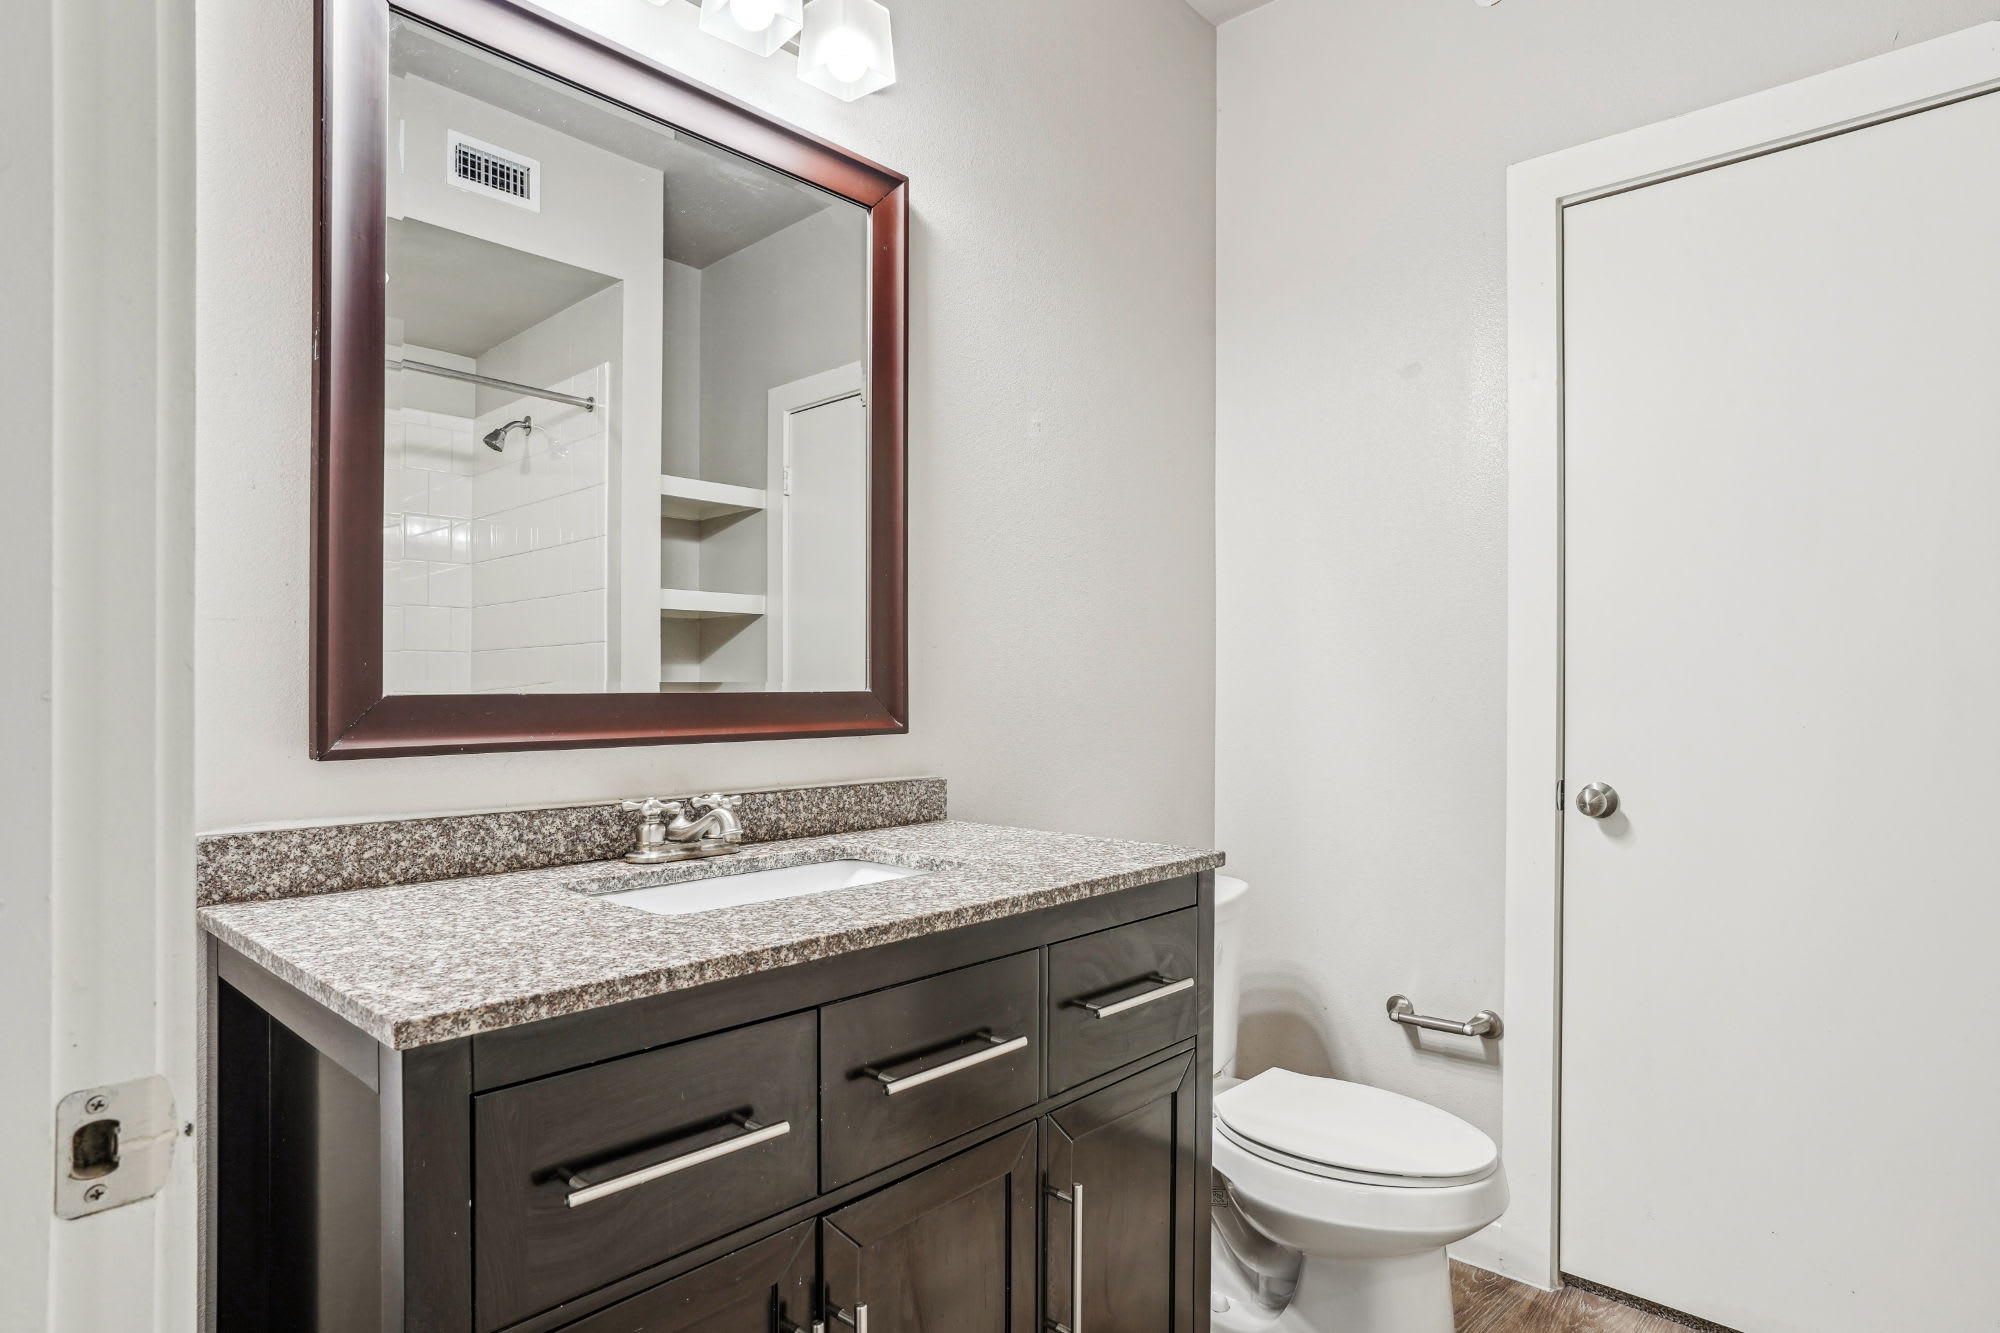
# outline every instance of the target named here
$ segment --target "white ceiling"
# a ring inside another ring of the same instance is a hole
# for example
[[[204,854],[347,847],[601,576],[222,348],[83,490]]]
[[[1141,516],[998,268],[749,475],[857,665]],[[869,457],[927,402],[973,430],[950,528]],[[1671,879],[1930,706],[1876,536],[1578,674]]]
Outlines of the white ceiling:
[[[665,183],[663,254],[670,260],[699,269],[842,201],[756,162],[702,142],[605,101],[532,74],[411,20],[396,16],[392,39],[392,73],[425,79],[664,173]]]
[[[387,314],[404,322],[404,341],[473,358],[613,283],[613,278],[414,219],[389,219]]]
[[[1211,22],[1218,25],[1270,2],[1270,0],[1187,0],[1190,6]]]

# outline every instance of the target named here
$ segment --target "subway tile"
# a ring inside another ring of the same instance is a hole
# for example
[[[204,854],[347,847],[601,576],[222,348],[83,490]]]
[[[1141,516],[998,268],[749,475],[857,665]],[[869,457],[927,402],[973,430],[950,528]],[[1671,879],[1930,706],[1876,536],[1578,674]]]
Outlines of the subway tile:
[[[452,439],[449,432],[427,422],[422,424],[411,424],[406,427],[404,443],[404,465],[406,469],[419,468],[432,472],[453,473]]]
[[[385,468],[384,479],[384,512],[408,513],[425,511],[428,505],[429,473],[407,467]]]
[[[403,554],[403,542],[402,514],[398,513],[385,514],[383,525],[383,558],[387,561],[401,560]]]
[[[447,562],[451,554],[451,520],[426,513],[405,513],[403,518],[404,534],[403,541],[405,558]]]
[[[407,651],[399,651],[384,655],[384,686],[387,693],[403,694],[424,692],[425,678],[425,665],[422,653]]]
[[[439,651],[425,653],[426,682],[430,691],[436,693],[470,693],[470,654]]]
[[[448,651],[450,647],[450,608],[436,606],[404,607],[404,649],[416,651]]]
[[[471,559],[471,524],[469,520],[457,520],[452,523],[450,530],[450,559],[461,564],[469,563]]]
[[[402,650],[403,608],[393,605],[385,605],[383,609],[383,649],[386,654]]]
[[[435,479],[430,487],[428,511],[434,514],[459,519],[469,519],[472,515],[472,477],[457,475]]]
[[[606,588],[607,584],[606,555],[607,540],[601,536],[561,548],[566,564],[564,575],[567,591],[583,591]]]
[[[456,653],[469,654],[471,649],[471,609],[464,607],[455,607],[450,610],[450,650]]]
[[[425,561],[406,559],[398,563],[398,592],[395,600],[404,605],[426,605],[428,601],[428,568]]]
[[[598,536],[602,532],[601,509],[606,488],[594,486],[583,490],[571,492],[560,497],[555,501],[561,542],[573,542],[585,540]]]
[[[429,572],[428,590],[430,604],[435,607],[469,607],[471,603],[472,578],[470,565],[455,563],[432,563]]]

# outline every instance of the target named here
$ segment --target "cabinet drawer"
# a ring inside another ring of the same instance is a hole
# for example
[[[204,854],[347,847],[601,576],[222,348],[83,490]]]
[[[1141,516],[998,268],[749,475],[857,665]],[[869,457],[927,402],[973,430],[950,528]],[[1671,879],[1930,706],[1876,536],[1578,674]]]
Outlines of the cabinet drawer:
[[[822,1185],[830,1190],[1035,1102],[1038,1091],[1040,958],[1030,951],[832,1005],[821,1010]]]
[[[492,1330],[813,1197],[817,1174],[816,1015],[806,1012],[478,1096],[475,1101],[475,1279],[478,1326]]]
[[[1196,1034],[1200,996],[1196,971],[1198,944],[1196,909],[1187,909],[1056,944],[1049,949],[1049,1070],[1051,1095]]]

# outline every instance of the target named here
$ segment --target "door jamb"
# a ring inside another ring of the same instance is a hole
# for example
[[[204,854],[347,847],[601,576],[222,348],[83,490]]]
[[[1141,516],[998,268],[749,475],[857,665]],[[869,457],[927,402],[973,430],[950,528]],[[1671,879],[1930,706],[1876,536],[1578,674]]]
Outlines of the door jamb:
[[[1503,1149],[1513,1201],[1507,1213],[1481,1237],[1482,1260],[1508,1277],[1551,1290],[1560,1284],[1559,1225],[1561,910],[1563,663],[1563,483],[1561,301],[1563,210],[1568,206],[1850,131],[2000,89],[2000,22],[1989,23],[1676,118],[1514,165],[1508,170],[1509,516],[1505,963],[1508,1065],[1502,1092]]]

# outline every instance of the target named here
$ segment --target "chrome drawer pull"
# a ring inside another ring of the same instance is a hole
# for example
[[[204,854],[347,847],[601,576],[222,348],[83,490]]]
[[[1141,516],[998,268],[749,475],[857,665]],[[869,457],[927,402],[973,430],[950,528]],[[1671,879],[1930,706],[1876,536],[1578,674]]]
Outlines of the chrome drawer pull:
[[[1066,1325],[1052,1319],[1047,1322],[1050,1333],[1083,1333],[1084,1239],[1084,1194],[1082,1181],[1074,1181],[1068,1194],[1051,1186],[1048,1191],[1052,1198],[1070,1205],[1072,1220],[1071,1324]]]
[[[792,1130],[789,1120],[763,1126],[749,1117],[737,1117],[737,1123],[748,1132],[738,1137],[720,1142],[631,1172],[600,1183],[589,1183],[580,1175],[570,1175],[567,1180],[572,1189],[565,1199],[567,1206],[574,1208],[784,1136]]]
[[[1110,1017],[1189,990],[1196,984],[1193,976],[1175,981],[1155,972],[1148,979],[1158,983],[1157,988],[1111,1004],[1101,1004],[1087,1000],[1073,1001],[1077,1006],[1090,1011],[1099,1019]]]
[[[885,1093],[892,1096],[944,1077],[1023,1049],[1029,1044],[1026,1036],[1008,1038],[982,1032],[969,1040],[988,1042],[987,1048],[906,1077],[893,1078],[875,1066],[863,1066],[863,1072],[883,1084]]]

